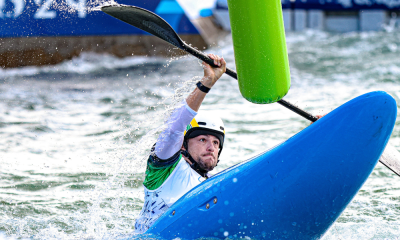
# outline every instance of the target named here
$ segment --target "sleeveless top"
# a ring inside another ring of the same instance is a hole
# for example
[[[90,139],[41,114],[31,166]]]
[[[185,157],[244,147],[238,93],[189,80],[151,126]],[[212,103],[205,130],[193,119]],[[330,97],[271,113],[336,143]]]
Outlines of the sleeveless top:
[[[145,201],[135,225],[135,232],[139,233],[143,233],[148,230],[151,225],[174,203],[181,197],[190,190],[202,182],[206,180],[206,179],[193,170],[187,162],[180,155],[180,160],[173,171],[160,187],[154,190],[149,190],[144,185]]]

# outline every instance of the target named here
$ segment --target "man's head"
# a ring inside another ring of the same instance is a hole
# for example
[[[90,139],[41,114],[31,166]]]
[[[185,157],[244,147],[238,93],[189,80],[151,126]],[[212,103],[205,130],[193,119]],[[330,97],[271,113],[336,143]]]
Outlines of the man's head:
[[[205,171],[211,171],[216,166],[218,162],[218,158],[222,150],[224,141],[225,134],[223,122],[219,117],[207,115],[200,112],[192,121],[187,127],[185,133],[183,147],[190,155],[194,161],[196,161],[200,168]]]
[[[188,140],[188,152],[197,163],[200,167],[202,169],[206,171],[212,171],[218,162],[219,142],[220,142],[218,138],[212,135],[199,135],[198,137],[192,138]]]

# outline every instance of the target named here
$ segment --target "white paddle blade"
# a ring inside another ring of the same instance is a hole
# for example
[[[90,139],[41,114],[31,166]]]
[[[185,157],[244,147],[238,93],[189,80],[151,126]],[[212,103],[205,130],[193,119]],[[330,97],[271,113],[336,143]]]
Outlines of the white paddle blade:
[[[379,160],[381,163],[387,167],[392,171],[399,176],[400,176],[400,154],[397,150],[397,149],[392,146],[388,144],[385,149]]]

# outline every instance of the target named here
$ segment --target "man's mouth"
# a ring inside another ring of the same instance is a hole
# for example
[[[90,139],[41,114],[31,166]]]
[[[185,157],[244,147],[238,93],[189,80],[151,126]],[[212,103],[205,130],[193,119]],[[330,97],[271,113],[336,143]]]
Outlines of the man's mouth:
[[[204,154],[203,157],[206,157],[211,156],[209,157],[215,158],[213,154],[211,153],[206,153],[208,154]]]

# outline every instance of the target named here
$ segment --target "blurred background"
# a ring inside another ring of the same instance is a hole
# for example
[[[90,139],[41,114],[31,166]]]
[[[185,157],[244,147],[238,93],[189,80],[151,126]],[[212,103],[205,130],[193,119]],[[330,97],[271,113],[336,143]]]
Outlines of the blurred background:
[[[158,14],[172,26],[182,39],[207,53],[219,54],[226,59],[229,67],[236,69],[226,1],[204,0],[124,0],[112,1],[90,0],[0,0],[0,239],[114,239],[132,232],[144,198],[142,185],[148,153],[162,127],[162,123],[194,87],[203,74],[200,62],[161,40],[101,12],[99,7],[117,3],[143,7]],[[400,2],[389,0],[305,0],[285,1],[282,4],[292,83],[291,88],[285,99],[314,114],[325,114],[353,98],[370,91],[384,90],[400,102],[400,36],[398,16],[400,9]],[[227,138],[216,173],[266,150],[287,139],[308,126],[309,122],[277,104],[258,105],[248,102],[241,96],[236,80],[224,75],[210,92],[202,106],[202,110],[221,116],[226,126]],[[358,194],[322,239],[397,239],[400,234],[400,182],[398,177],[379,163]],[[400,123],[398,119],[389,143],[400,151]]]

